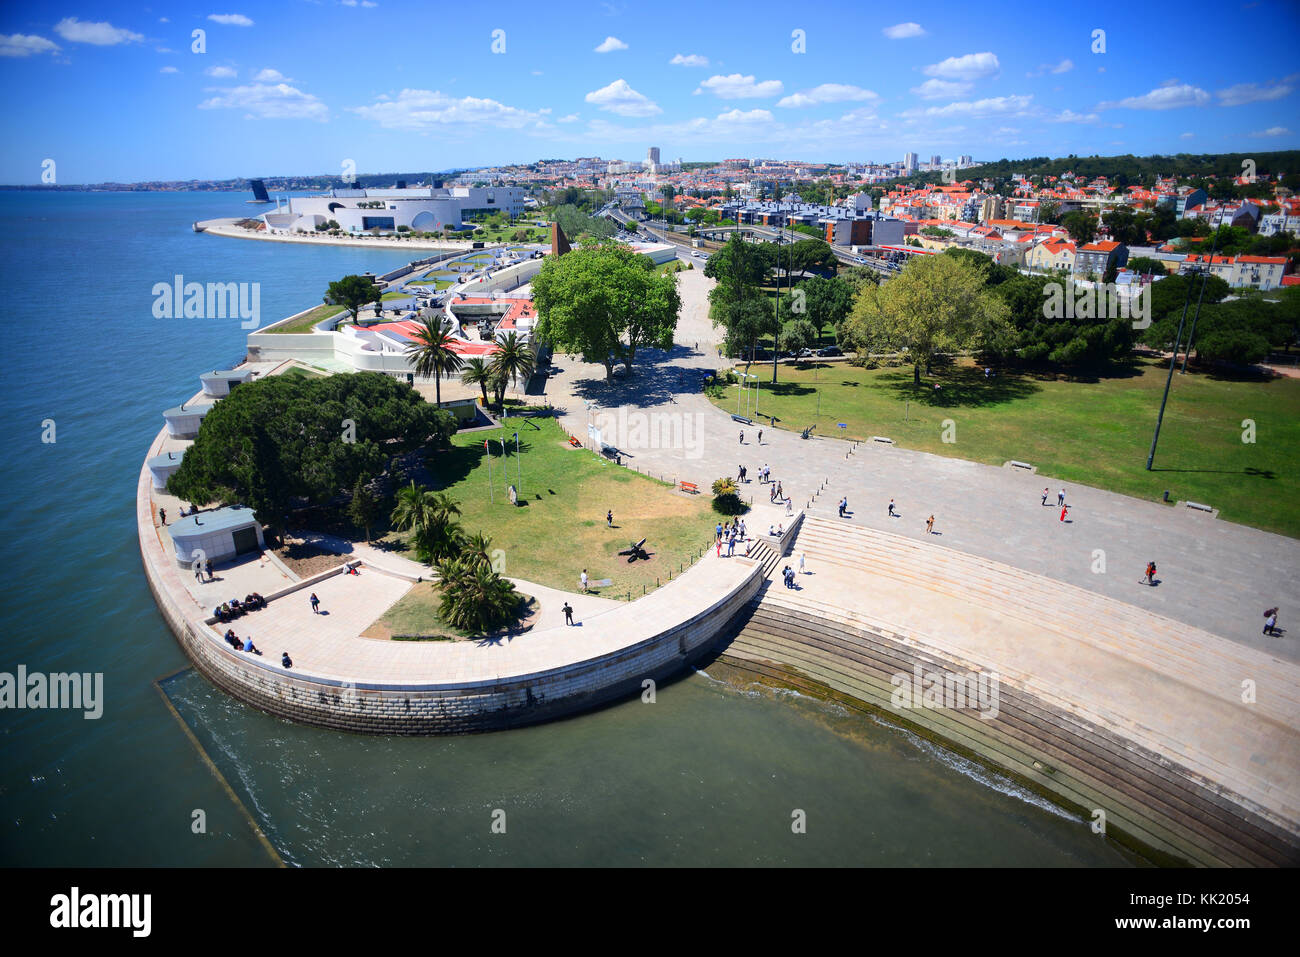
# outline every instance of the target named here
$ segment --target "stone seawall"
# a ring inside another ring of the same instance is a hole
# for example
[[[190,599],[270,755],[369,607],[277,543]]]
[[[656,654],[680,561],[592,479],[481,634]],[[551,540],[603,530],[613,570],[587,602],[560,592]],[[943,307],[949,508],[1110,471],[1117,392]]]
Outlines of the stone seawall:
[[[606,654],[532,673],[490,680],[404,684],[349,681],[281,669],[280,665],[234,652],[205,623],[210,616],[186,591],[178,570],[169,559],[152,522],[149,469],[142,468],[137,491],[137,523],[144,571],[158,606],[185,653],[203,675],[232,696],[269,713],[295,721],[351,732],[411,735],[491,731],[535,723],[583,711],[640,691],[646,678],[657,681],[667,678],[707,652],[729,621],[749,604],[761,585],[761,569],[757,564],[741,583],[698,614],[666,626],[651,637]]]

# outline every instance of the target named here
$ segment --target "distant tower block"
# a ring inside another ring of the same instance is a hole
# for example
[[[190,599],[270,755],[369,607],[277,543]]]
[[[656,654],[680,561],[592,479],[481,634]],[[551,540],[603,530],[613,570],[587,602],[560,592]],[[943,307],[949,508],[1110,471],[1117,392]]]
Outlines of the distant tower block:
[[[268,193],[262,179],[252,179],[249,182],[254,195],[254,199],[246,202],[257,203],[269,203],[270,201]]]
[[[552,222],[551,227],[551,252],[552,256],[559,256],[571,251],[571,246],[564,233],[557,222]]]

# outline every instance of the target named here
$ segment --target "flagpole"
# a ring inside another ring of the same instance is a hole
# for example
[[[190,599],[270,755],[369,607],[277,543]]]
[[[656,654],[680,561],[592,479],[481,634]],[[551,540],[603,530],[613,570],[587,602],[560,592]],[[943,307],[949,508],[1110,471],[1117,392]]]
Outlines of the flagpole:
[[[491,459],[490,449],[488,440],[485,440],[484,445],[488,460],[489,470],[489,481],[490,503],[494,505],[494,493],[492,480]]]

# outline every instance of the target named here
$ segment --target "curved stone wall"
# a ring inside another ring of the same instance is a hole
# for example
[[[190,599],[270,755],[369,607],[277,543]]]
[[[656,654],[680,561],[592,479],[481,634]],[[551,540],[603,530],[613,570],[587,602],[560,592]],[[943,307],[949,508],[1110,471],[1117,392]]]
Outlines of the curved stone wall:
[[[143,566],[157,604],[186,654],[209,680],[238,699],[277,716],[333,729],[369,733],[413,735],[490,731],[534,723],[576,713],[640,691],[644,679],[662,680],[705,653],[730,619],[746,607],[761,585],[761,568],[757,563],[739,586],[722,595],[706,609],[647,638],[610,653],[539,672],[493,680],[402,685],[353,682],[282,669],[277,665],[233,652],[205,623],[209,613],[190,597],[173,562],[169,561],[152,521],[148,468],[142,468],[137,489],[137,519]]]

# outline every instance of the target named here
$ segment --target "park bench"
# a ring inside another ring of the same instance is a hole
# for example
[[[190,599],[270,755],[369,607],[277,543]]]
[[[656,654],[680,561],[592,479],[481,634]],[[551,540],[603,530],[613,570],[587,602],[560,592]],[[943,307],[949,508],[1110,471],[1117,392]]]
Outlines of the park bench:
[[[698,484],[684,481],[680,481],[679,486],[681,490],[695,494],[699,494],[699,489]]]

